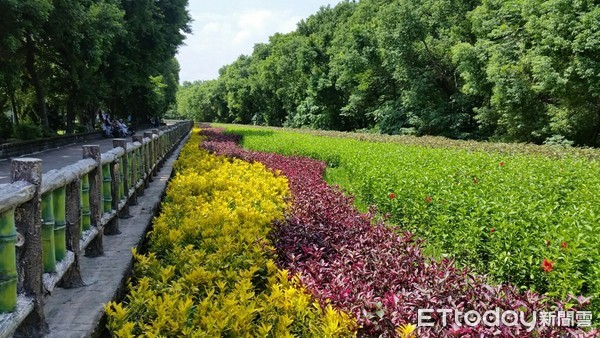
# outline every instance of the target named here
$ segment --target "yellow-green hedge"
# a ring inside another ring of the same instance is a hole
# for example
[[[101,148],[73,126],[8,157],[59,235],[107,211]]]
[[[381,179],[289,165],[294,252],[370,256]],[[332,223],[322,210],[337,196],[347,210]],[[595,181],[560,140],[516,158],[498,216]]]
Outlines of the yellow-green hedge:
[[[287,271],[279,270],[272,260],[273,248],[267,237],[272,221],[282,218],[287,207],[288,187],[284,177],[274,175],[263,166],[211,155],[198,147],[200,139],[194,132],[176,164],[177,174],[170,183],[160,216],[155,219],[153,231],[149,235],[149,253],[141,255],[135,252],[134,282],[129,285],[129,294],[122,303],[111,302],[105,306],[109,329],[115,337],[141,336],[152,337],[341,337],[354,336],[355,321],[346,314],[335,310],[329,305],[321,306],[303,290],[297,278],[288,278]]]

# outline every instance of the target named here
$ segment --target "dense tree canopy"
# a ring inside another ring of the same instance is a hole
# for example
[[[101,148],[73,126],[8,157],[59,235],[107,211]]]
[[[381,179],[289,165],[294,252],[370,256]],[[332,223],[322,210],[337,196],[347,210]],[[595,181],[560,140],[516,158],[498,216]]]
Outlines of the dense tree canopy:
[[[347,0],[334,7],[325,7],[299,24],[294,32],[274,35],[267,44],[257,44],[252,55],[242,56],[232,64],[224,67],[216,80],[186,84],[178,95],[178,113],[202,120],[347,130],[368,129],[395,134],[442,135],[455,138],[486,139],[543,143],[549,140],[596,146],[600,143],[600,6],[595,0],[371,0],[351,1]]]
[[[190,17],[186,9],[188,0],[83,0],[79,1],[57,0],[0,0],[0,124],[12,123],[17,125],[27,123],[42,126],[46,132],[60,129],[73,132],[77,123],[83,129],[93,129],[99,110],[110,111],[117,117],[124,118],[131,116],[136,122],[146,122],[150,116],[160,116],[174,103],[178,85],[179,67],[174,57],[189,28]],[[3,132],[0,139],[6,138],[11,128],[0,128]]]

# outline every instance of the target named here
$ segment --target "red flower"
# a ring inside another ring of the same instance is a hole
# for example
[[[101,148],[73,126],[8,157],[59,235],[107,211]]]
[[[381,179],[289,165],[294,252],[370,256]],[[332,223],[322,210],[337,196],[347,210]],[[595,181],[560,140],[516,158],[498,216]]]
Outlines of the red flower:
[[[495,228],[491,228],[490,231],[490,233],[494,233],[495,232]]]
[[[430,202],[431,204],[432,198],[430,196],[427,196],[425,200],[427,201],[425,202],[429,204]]]
[[[553,269],[554,263],[552,260],[544,259],[541,266],[543,271],[547,273],[551,272]]]
[[[507,164],[503,161],[501,161],[499,165],[502,167],[503,167]]]
[[[563,241],[561,244],[561,248],[566,249],[567,247],[567,243]]]
[[[390,199],[395,199],[396,197],[395,193],[389,193],[389,195],[388,195]]]

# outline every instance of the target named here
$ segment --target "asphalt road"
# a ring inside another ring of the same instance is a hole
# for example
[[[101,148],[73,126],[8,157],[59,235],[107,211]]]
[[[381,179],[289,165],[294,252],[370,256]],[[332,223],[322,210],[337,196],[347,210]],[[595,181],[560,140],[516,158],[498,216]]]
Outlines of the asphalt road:
[[[74,163],[82,159],[83,156],[82,145],[99,145],[101,153],[103,153],[113,149],[112,138],[102,138],[96,140],[77,143],[71,145],[32,154],[20,156],[20,157],[35,158],[42,159],[42,172],[45,173],[54,169],[59,169],[63,167]],[[11,183],[10,177],[11,165],[11,160],[0,160],[0,184]],[[144,132],[151,132],[151,129],[136,132],[136,135],[143,135]],[[133,139],[129,138],[129,142]]]

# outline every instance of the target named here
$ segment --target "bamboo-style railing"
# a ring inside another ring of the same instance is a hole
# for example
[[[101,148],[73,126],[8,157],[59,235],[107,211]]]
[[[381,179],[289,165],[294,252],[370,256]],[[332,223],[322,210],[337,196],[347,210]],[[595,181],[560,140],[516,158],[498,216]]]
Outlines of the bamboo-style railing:
[[[130,205],[134,205],[167,157],[183,137],[189,133],[193,124],[189,122],[181,122],[174,125],[160,128],[140,136],[134,136],[132,142],[122,139],[113,139],[114,150],[101,154],[99,146],[83,146],[83,159],[74,164],[42,174],[42,161],[38,159],[22,158],[12,160],[11,178],[13,183],[0,185],[0,337],[8,337],[16,332],[25,336],[39,336],[47,329],[43,310],[44,297],[58,285],[65,287],[77,287],[83,285],[78,261],[82,254],[93,257],[103,255],[103,236],[119,234],[119,218],[128,218]]]

